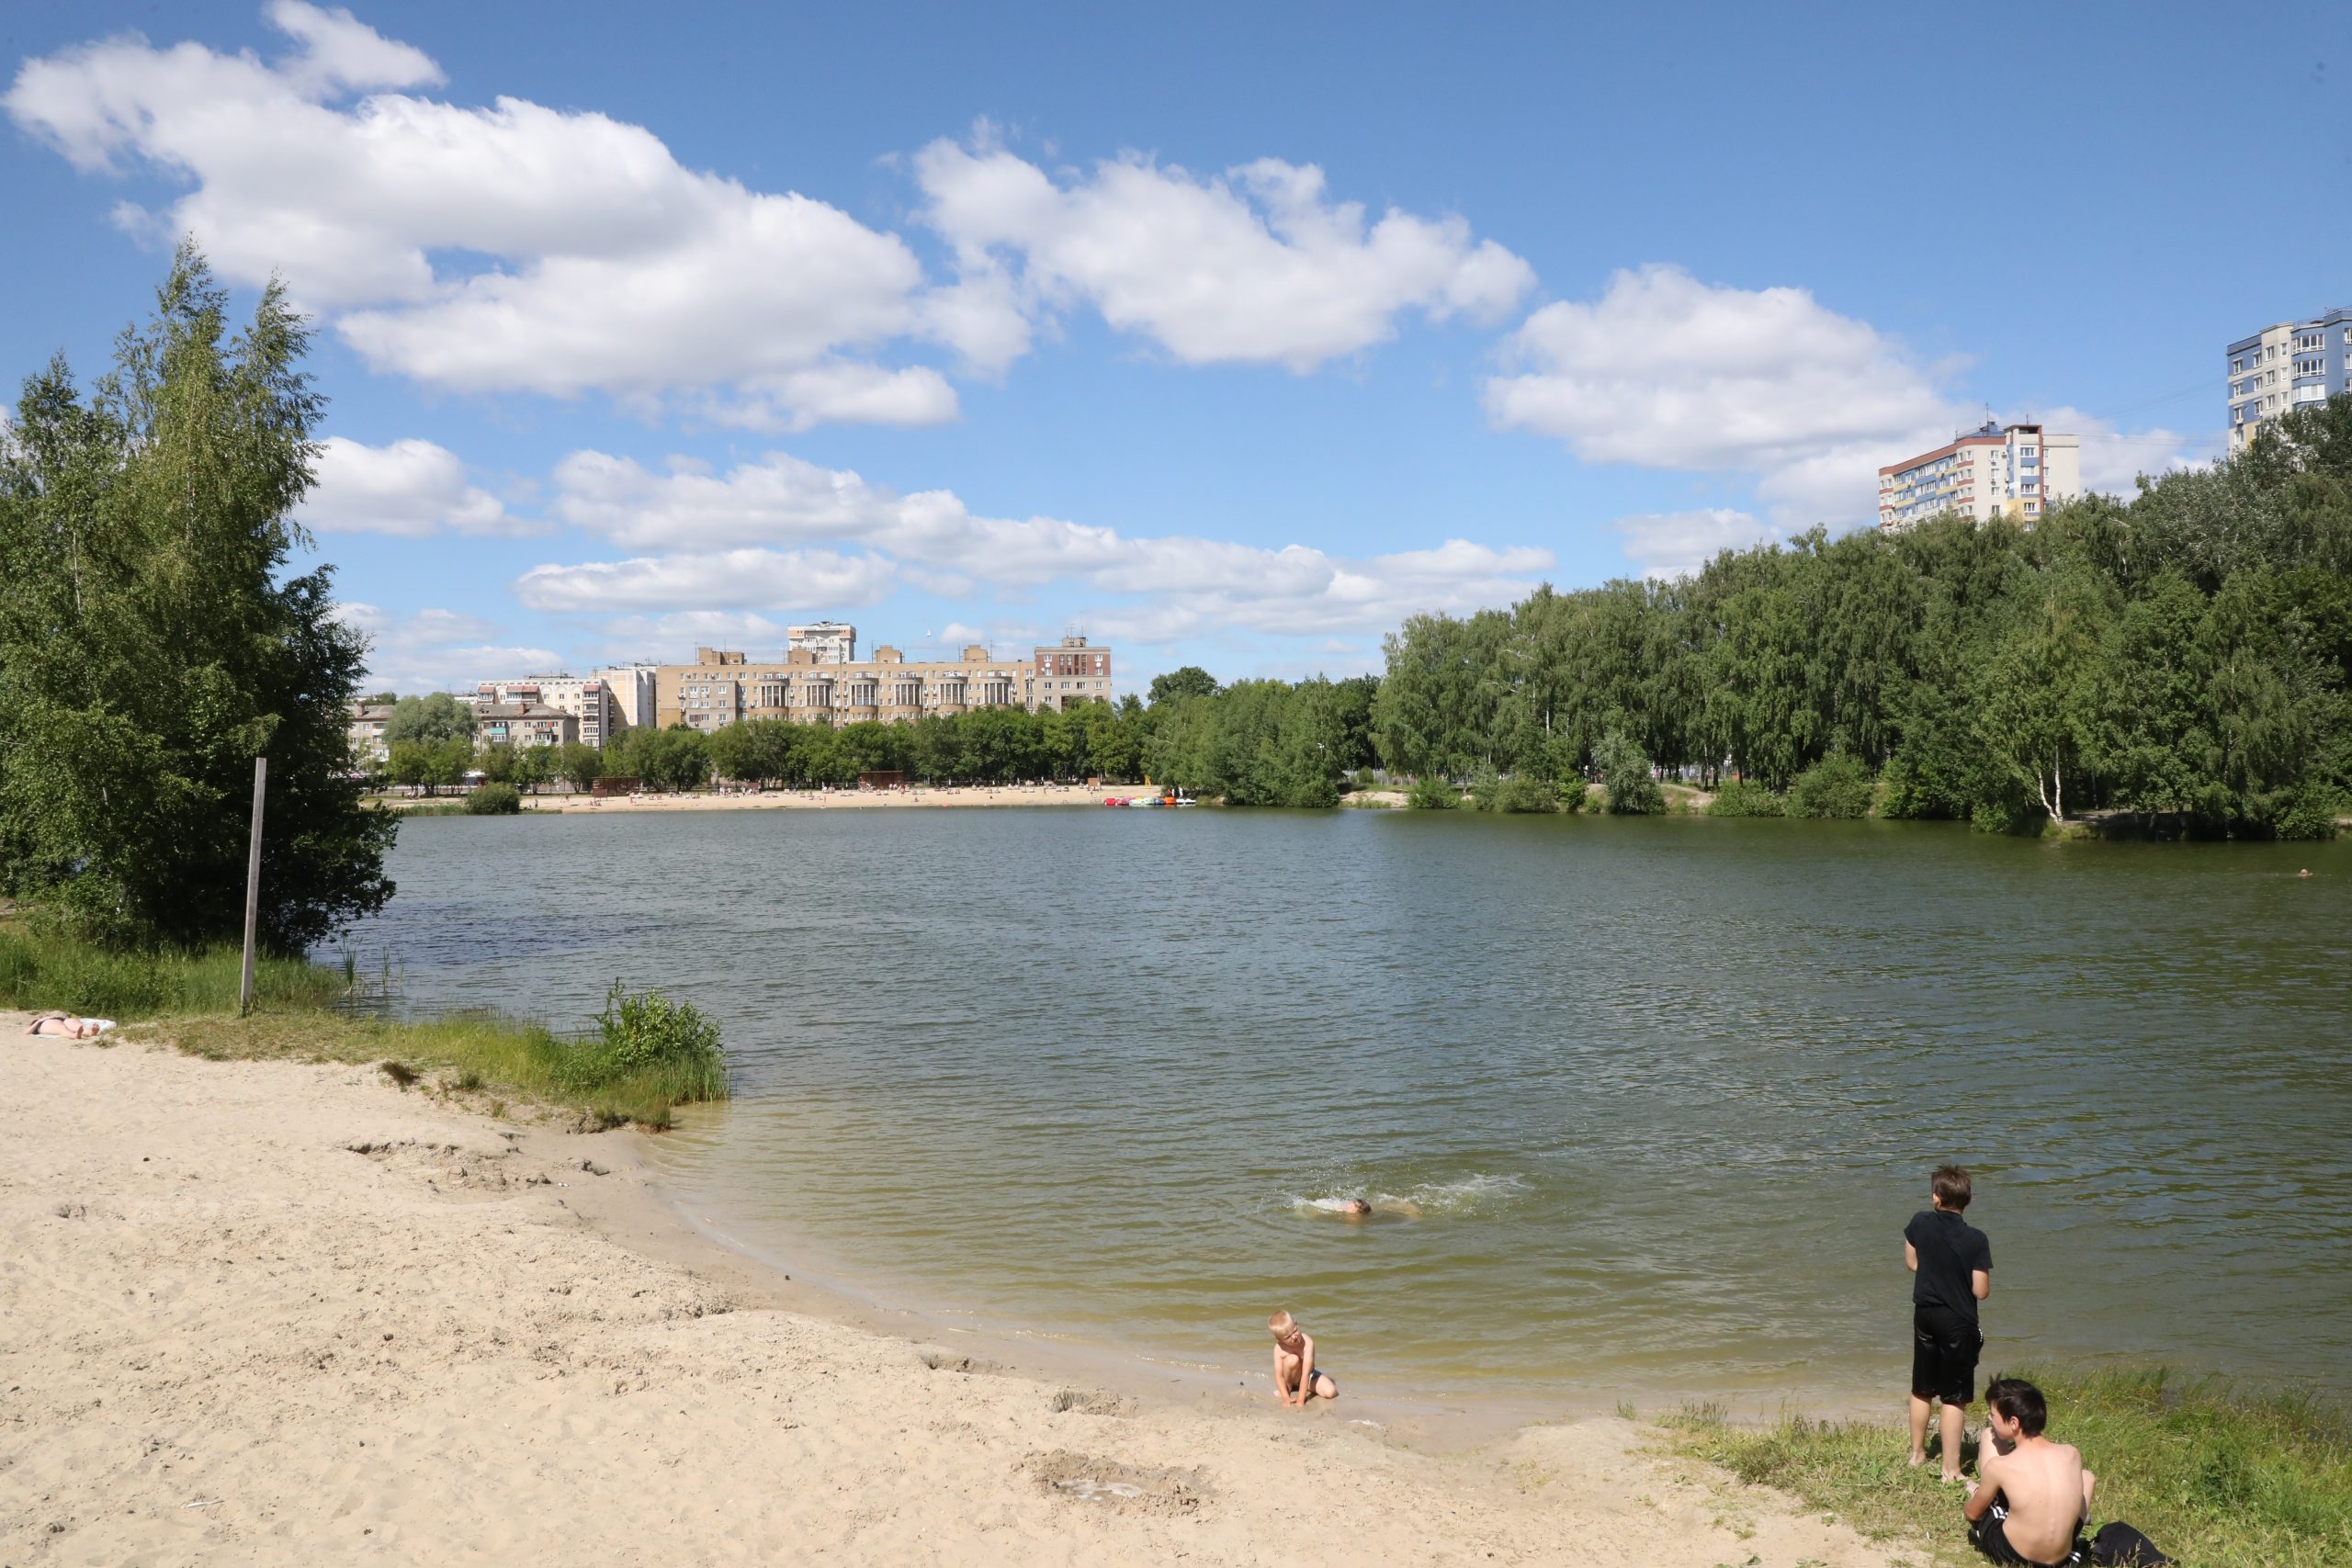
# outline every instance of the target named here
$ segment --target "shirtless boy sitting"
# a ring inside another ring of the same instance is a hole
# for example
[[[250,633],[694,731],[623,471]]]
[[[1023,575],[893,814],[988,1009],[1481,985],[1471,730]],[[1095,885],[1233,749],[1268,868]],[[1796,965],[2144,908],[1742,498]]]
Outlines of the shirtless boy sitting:
[[[1994,1563],[2056,1566],[2088,1560],[2080,1538],[2086,1521],[2097,1477],[2083,1466],[2079,1450],[2044,1437],[2048,1411],[2042,1392],[2023,1379],[1999,1378],[1987,1387],[1988,1426],[1994,1450],[1979,1452],[1979,1480],[1972,1485],[1962,1507],[1972,1543]]]
[[[1304,1406],[1311,1396],[1335,1400],[1338,1392],[1334,1381],[1316,1364],[1315,1342],[1286,1311],[1278,1311],[1271,1316],[1268,1326],[1274,1338],[1273,1359],[1273,1382],[1278,1396],[1284,1404]]]

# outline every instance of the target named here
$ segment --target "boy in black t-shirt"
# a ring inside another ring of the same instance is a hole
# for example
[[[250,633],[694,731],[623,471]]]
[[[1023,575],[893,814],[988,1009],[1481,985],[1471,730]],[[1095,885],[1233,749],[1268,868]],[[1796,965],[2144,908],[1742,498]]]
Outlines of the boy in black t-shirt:
[[[1989,1296],[1992,1261],[1988,1238],[1962,1217],[1973,1196],[1970,1174],[1958,1165],[1938,1166],[1931,1177],[1931,1209],[1916,1214],[1905,1230],[1905,1261],[1914,1275],[1914,1356],[1909,1406],[1912,1466],[1926,1462],[1926,1438],[1934,1402],[1941,1401],[1941,1468],[1944,1480],[1959,1483],[1965,1407],[1974,1399],[1974,1375],[1984,1339],[1978,1326],[1978,1303]]]

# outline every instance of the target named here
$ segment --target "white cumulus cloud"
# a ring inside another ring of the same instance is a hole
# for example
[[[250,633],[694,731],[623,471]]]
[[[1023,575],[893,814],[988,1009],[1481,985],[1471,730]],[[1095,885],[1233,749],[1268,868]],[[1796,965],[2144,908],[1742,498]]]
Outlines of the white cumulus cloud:
[[[469,482],[458,455],[434,443],[411,437],[377,447],[341,436],[328,436],[322,443],[314,465],[316,485],[296,514],[299,521],[318,532],[372,532],[418,538],[446,527],[475,535],[516,535],[544,532],[544,525],[512,516],[499,499]]]
[[[1491,240],[1477,241],[1461,218],[1423,219],[1392,208],[1374,220],[1361,203],[1331,200],[1322,169],[1268,158],[1205,176],[1131,155],[1058,178],[995,144],[984,134],[971,146],[938,140],[916,155],[915,174],[927,199],[924,219],[956,248],[975,322],[964,332],[965,351],[981,364],[1000,363],[1026,345],[1001,314],[1016,299],[1037,310],[1082,301],[1114,327],[1148,336],[1183,363],[1271,362],[1302,373],[1387,339],[1408,310],[1438,320],[1459,312],[1480,321],[1500,319],[1533,284],[1529,264]]]
[[[374,367],[463,391],[606,392],[642,402],[689,393],[735,408],[741,422],[796,429],[820,418],[922,423],[955,417],[955,394],[934,372],[893,372],[858,355],[935,332],[921,265],[904,242],[802,194],[764,192],[681,165],[652,131],[604,116],[502,97],[487,107],[465,107],[409,92],[441,81],[430,58],[337,11],[278,0],[266,13],[293,45],[277,60],[119,36],[25,62],[2,103],[17,123],[86,170],[147,169],[192,188],[161,216],[124,209],[127,226],[195,234],[224,276],[253,283],[278,271],[306,307],[333,310],[336,330]]]
[[[1112,528],[1046,517],[999,518],[977,514],[951,491],[903,494],[780,452],[717,474],[690,464],[652,470],[632,459],[582,450],[557,466],[552,507],[565,521],[646,554],[625,561],[540,566],[517,581],[517,592],[534,608],[559,610],[807,609],[870,603],[900,581],[955,597],[1069,581],[1110,596],[1100,612],[1161,640],[1191,631],[1236,626],[1305,633],[1375,631],[1419,610],[1476,608],[1522,594],[1555,563],[1549,551],[1451,540],[1435,547],[1349,559],[1302,544],[1269,547],[1187,536],[1130,536]]]
[[[1730,508],[1702,508],[1671,513],[1636,514],[1620,518],[1611,526],[1623,536],[1624,551],[1647,577],[1665,578],[1692,574],[1724,549],[1738,550],[1777,536],[1777,531],[1748,513]]]
[[[367,686],[412,695],[435,691],[470,691],[479,681],[534,673],[554,673],[565,668],[561,656],[549,649],[494,642],[502,628],[470,615],[429,608],[404,618],[368,603],[348,602],[336,606],[337,618],[369,636],[370,643]]]

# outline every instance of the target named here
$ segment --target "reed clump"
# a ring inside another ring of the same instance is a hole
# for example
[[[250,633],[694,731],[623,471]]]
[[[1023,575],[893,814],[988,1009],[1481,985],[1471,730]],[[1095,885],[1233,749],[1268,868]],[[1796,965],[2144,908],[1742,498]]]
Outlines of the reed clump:
[[[2024,1371],[2051,1399],[2051,1437],[2077,1446],[2099,1479],[2093,1521],[2128,1520],[2181,1562],[2222,1568],[2338,1568],[2352,1563],[2352,1427],[2342,1412],[2307,1394],[2238,1391],[2218,1378],[2183,1379],[2162,1367],[2141,1366],[2081,1372]],[[1937,1462],[1911,1470],[1900,1421],[1824,1421],[1792,1414],[1768,1427],[1732,1425],[1718,1407],[1693,1407],[1660,1422],[1678,1450],[1830,1512],[1868,1535],[1915,1549],[1939,1565],[1980,1562],[1964,1539],[1960,1490],[1939,1482]]]

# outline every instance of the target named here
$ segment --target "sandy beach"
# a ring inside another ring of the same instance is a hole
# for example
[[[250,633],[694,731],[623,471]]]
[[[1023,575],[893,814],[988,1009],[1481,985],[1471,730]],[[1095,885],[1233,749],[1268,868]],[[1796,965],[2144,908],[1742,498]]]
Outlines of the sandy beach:
[[[1008,807],[1102,807],[1107,796],[1127,797],[1156,793],[1146,786],[1130,784],[1080,785],[1046,784],[984,786],[915,786],[904,789],[863,789],[748,791],[655,794],[598,799],[583,795],[526,795],[525,809],[546,812],[591,813],[782,808],[798,809],[925,808]]]
[[[12,1242],[0,1270],[0,1561],[8,1564],[245,1562],[1456,1563],[1884,1564],[1885,1551],[1769,1494],[1654,1453],[1641,1426],[1608,1417],[1528,1428],[1469,1450],[1420,1451],[1352,1418],[1350,1402],[1295,1412],[1241,1394],[1162,1398],[998,1363],[972,1347],[899,1335],[693,1234],[644,1182],[632,1152],[645,1134],[497,1121],[347,1066],[207,1062],[137,1043],[103,1047],[22,1037],[20,1015],[0,1015],[0,1220]],[[1236,1382],[1263,1371],[1253,1324],[1236,1325]]]

